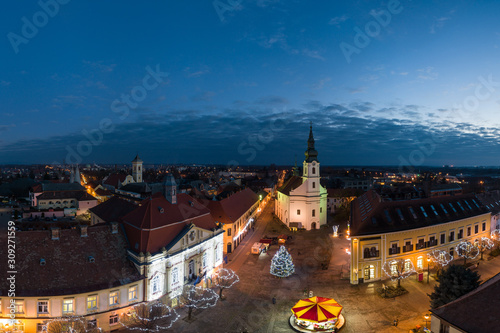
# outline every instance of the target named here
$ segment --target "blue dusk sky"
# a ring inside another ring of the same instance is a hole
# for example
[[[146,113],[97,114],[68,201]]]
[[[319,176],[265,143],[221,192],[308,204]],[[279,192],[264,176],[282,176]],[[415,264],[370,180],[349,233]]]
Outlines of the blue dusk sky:
[[[1,42],[0,85],[0,163],[129,163],[138,152],[145,163],[292,164],[296,158],[302,161],[311,121],[321,165],[499,165],[500,85],[500,1],[299,1],[295,0],[123,1],[42,0],[38,1],[10,1],[0,13]]]

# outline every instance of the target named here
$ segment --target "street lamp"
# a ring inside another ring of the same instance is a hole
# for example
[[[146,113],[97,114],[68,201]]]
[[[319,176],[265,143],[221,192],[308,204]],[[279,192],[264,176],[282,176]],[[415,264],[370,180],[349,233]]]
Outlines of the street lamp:
[[[430,267],[429,269],[430,265],[430,262],[431,260],[428,256],[427,260],[428,264],[428,270],[427,268],[428,273],[427,278],[427,283],[429,283]]]
[[[424,316],[426,324],[425,322],[426,329],[427,327],[428,329],[427,324],[430,318],[429,314],[427,314]]]

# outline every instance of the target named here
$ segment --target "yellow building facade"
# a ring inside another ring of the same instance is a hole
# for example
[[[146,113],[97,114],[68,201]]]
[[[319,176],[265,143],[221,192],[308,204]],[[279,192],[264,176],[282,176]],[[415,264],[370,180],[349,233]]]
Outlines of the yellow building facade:
[[[389,277],[384,271],[384,263],[386,270],[390,270],[387,263],[393,260],[404,259],[407,266],[417,272],[423,272],[437,265],[428,259],[431,252],[435,250],[445,251],[455,259],[459,258],[456,248],[459,243],[466,241],[473,243],[482,237],[489,237],[491,229],[491,214],[474,196],[447,197],[447,198],[384,202],[373,193],[363,196],[353,204],[351,238],[351,257],[350,280],[351,284],[355,284],[385,279]]]

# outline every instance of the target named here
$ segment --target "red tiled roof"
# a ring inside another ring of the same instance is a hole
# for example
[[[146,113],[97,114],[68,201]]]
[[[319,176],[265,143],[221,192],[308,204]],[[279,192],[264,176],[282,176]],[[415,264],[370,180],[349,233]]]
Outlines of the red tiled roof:
[[[128,201],[115,196],[106,201],[90,209],[90,211],[106,222],[113,222],[117,221],[122,217],[137,208],[136,205]]]
[[[282,187],[278,189],[278,191],[286,195],[289,195],[291,191],[302,185],[303,181],[302,177],[298,176],[293,176],[288,179],[288,180]]]
[[[51,240],[51,231],[20,231],[16,233],[16,262],[16,269],[19,273],[16,277],[16,296],[54,296],[90,292],[114,287],[142,279],[128,260],[126,250],[128,245],[122,231],[112,235],[110,225],[88,227],[88,237],[80,237],[80,231],[75,229],[60,229],[60,240]],[[7,270],[0,270],[0,295],[6,295],[8,289]],[[0,257],[7,258],[7,246],[1,246],[0,251]],[[0,233],[0,243],[7,244],[7,233]],[[89,262],[90,255],[95,259],[94,263]],[[40,265],[41,258],[45,260],[45,266]]]
[[[140,206],[131,212],[124,216],[121,220],[125,227],[132,249],[138,252],[148,252],[153,253],[157,252],[163,247],[168,245],[183,229],[187,225],[192,223],[198,227],[204,229],[208,230],[218,227],[211,216],[209,210],[187,194],[182,193],[177,195],[177,204],[173,205],[164,197],[160,194],[156,194],[151,197],[141,202]]]
[[[244,190],[239,192],[238,192],[227,198],[220,201],[208,201],[207,204],[210,210],[212,216],[216,221],[227,224],[228,223],[234,223],[250,209],[253,205],[259,201],[258,195],[250,189],[248,188]]]
[[[118,187],[119,183],[121,183],[126,179],[127,175],[123,174],[112,173],[107,177],[103,183],[104,184],[110,185],[116,187]]]
[[[60,199],[73,199],[73,198],[79,201],[83,201],[98,200],[95,198],[86,192],[87,191],[81,190],[83,191],[46,191],[41,194],[37,196],[37,200],[47,200],[51,199],[55,200]]]

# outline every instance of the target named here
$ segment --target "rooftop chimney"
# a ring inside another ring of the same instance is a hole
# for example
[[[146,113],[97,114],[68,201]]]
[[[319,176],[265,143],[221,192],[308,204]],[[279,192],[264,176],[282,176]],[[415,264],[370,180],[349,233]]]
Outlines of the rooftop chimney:
[[[56,227],[54,227],[50,229],[51,231],[51,239],[54,240],[58,240],[60,235],[60,228]]]
[[[116,222],[110,222],[111,229],[111,233],[113,234],[117,234],[118,232],[118,223]]]
[[[87,237],[88,235],[88,226],[86,225],[82,225],[78,226],[80,227],[80,233],[81,237]]]

